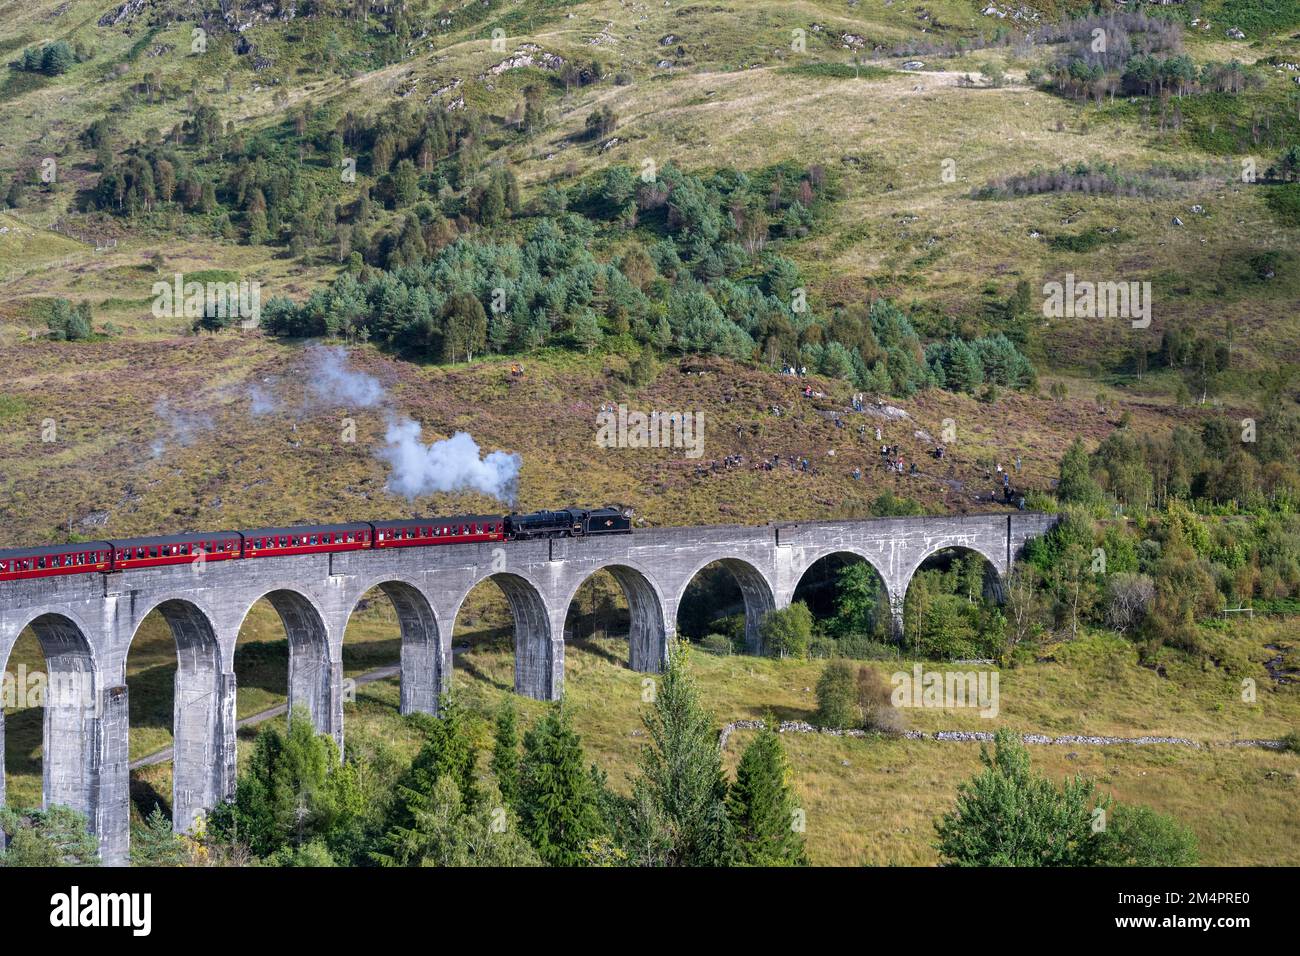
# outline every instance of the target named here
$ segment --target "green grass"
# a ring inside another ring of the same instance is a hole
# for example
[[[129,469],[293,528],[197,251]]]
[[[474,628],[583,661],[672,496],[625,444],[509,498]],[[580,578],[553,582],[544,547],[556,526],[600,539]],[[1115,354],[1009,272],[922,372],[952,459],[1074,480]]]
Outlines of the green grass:
[[[1300,183],[1288,183],[1267,187],[1266,200],[1269,209],[1279,224],[1292,227],[1300,227]]]
[[[0,423],[23,414],[28,411],[29,407],[27,402],[22,399],[9,395],[0,395]]]
[[[1243,30],[1247,35],[1247,39],[1257,39],[1263,34],[1287,30],[1300,25],[1300,10],[1293,0],[1223,0],[1218,13],[1217,20]]]
[[[804,77],[836,79],[879,79],[896,75],[896,71],[873,65],[829,62],[807,62],[783,68],[781,72],[788,75]]]
[[[1051,238],[1050,245],[1055,250],[1079,253],[1090,252],[1108,243],[1119,243],[1124,242],[1131,238],[1128,234],[1118,231],[1113,231],[1095,226],[1083,232],[1075,234],[1059,234]]]

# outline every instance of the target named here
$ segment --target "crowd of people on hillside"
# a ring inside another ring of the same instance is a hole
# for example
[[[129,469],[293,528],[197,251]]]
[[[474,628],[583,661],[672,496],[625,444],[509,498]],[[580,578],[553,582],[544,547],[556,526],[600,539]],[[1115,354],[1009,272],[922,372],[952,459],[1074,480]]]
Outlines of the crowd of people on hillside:
[[[882,426],[876,423],[873,427],[875,439],[879,444],[880,466],[892,474],[914,476],[922,475],[917,461],[908,459],[898,445],[885,442]],[[1007,505],[1014,503],[1023,511],[1025,507],[1025,496],[1012,482],[1012,473],[1020,474],[1022,467],[1021,456],[1016,456],[1012,465],[1004,467],[1000,460],[995,463],[995,493],[991,496],[995,501],[999,495]],[[818,474],[809,456],[773,454],[755,459],[749,467],[753,470],[774,471],[784,466],[795,472],[806,474]],[[745,467],[746,457],[736,453],[696,469],[696,475],[702,475]],[[926,453],[938,463],[948,459],[948,447],[939,442]],[[808,375],[806,367],[785,364],[782,368],[782,375],[801,377]],[[866,407],[863,393],[858,392],[851,397],[852,412],[863,413]],[[835,411],[829,418],[837,430],[843,430],[848,424],[841,413]],[[806,398],[825,397],[808,384],[801,386],[801,394]],[[863,422],[857,429],[858,438],[865,443],[868,439],[869,425]],[[861,466],[854,466],[847,472],[854,481],[862,481],[863,473]],[[769,413],[780,418],[786,412],[780,404],[768,405]],[[833,448],[827,450],[826,457],[833,459],[837,453]],[[742,438],[743,428],[737,426],[737,439]]]

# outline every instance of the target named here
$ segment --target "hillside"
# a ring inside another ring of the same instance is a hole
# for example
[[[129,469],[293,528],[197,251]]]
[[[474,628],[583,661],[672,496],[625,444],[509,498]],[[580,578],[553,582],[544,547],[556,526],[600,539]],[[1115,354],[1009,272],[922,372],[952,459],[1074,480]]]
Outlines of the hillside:
[[[832,657],[878,670],[975,659],[1001,669],[1007,705],[995,722],[952,707],[910,714],[913,729],[1186,736],[1206,747],[1033,747],[1033,760],[1055,781],[1084,770],[1122,800],[1143,803],[1190,826],[1208,865],[1295,864],[1296,753],[1232,744],[1300,730],[1294,621],[1300,590],[1300,7],[1279,0],[830,2],[821,0],[469,0],[444,4],[329,0],[0,0],[0,548],[212,529],[616,503],[634,508],[638,527],[1026,509],[1061,513],[1061,528],[1031,549],[999,595],[956,553],[930,560],[907,598],[904,642],[890,646],[877,585],[864,585],[855,618],[838,564],[799,593],[817,612],[800,646],[769,660],[732,655],[741,623],[725,572],[700,575],[688,617],[703,701],[712,720],[821,720],[816,688]],[[784,734],[813,865],[935,865],[934,822],[979,765],[976,745],[904,738],[884,731],[863,737]],[[642,739],[639,676],[623,668],[626,603],[607,574],[586,585],[571,609],[565,693],[584,746],[620,799],[630,793]],[[454,688],[469,711],[479,777],[489,779],[490,720],[511,686],[510,612],[502,594],[483,585],[456,621]],[[171,746],[176,645],[157,613],[144,625],[127,661],[134,760]],[[397,682],[370,683],[346,709],[351,756],[379,775],[411,761],[426,731],[396,714]],[[284,703],[288,653],[282,625],[263,601],[245,623],[235,664],[240,718]],[[40,803],[43,733],[39,709],[6,707],[9,804]],[[398,661],[400,637],[388,602],[374,593],[349,627],[344,666],[353,677]],[[600,427],[610,413],[689,415],[701,431],[676,447],[608,447]],[[134,814],[170,804],[169,763],[133,772]],[[454,477],[494,451],[518,456],[518,471],[492,487]],[[43,666],[30,629],[11,651],[5,669]],[[450,467],[442,441],[464,431],[476,444]],[[735,734],[723,761],[732,776],[752,730]],[[1237,705],[1245,679],[1261,687],[1260,706]],[[550,712],[522,702],[525,727]],[[247,773],[255,730],[239,736]]]

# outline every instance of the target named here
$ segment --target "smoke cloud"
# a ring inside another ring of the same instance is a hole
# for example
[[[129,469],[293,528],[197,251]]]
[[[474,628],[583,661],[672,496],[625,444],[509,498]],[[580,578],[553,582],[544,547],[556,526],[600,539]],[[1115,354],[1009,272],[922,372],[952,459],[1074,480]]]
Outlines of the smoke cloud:
[[[271,414],[277,410],[278,402],[269,389],[261,385],[254,385],[249,389],[250,405],[250,412],[255,418]]]
[[[346,350],[341,347],[314,346],[306,350],[305,361],[309,391],[318,403],[336,406],[342,405],[364,408],[376,407],[387,402],[388,396],[384,386],[373,376],[350,368]]]
[[[458,431],[452,437],[426,444],[421,441],[422,425],[394,408],[386,388],[375,376],[351,367],[347,350],[339,346],[312,345],[304,351],[301,363],[302,375],[289,378],[267,378],[248,389],[249,413],[256,418],[274,413],[284,408],[275,386],[302,380],[305,384],[297,410],[298,414],[318,413],[325,408],[382,408],[387,419],[385,445],[374,453],[390,470],[385,490],[411,500],[430,493],[475,491],[487,494],[509,504],[514,502],[521,463],[520,455],[497,451],[483,455],[480,447],[468,433]],[[185,435],[194,432],[193,422],[181,422]],[[173,424],[174,434],[182,430]]]
[[[420,439],[423,426],[408,417],[390,417],[385,437],[386,447],[377,451],[377,456],[389,464],[391,472],[386,489],[409,499],[436,492],[476,491],[488,494],[507,503],[514,503],[522,457],[497,450],[481,457],[480,447],[468,433],[457,432],[449,438],[425,444]]]
[[[169,441],[184,447],[193,443],[199,434],[214,427],[214,422],[211,416],[205,413],[174,408],[166,397],[160,397],[153,406],[153,411],[165,426],[165,433],[155,438],[151,445],[151,453],[154,458],[161,457]]]

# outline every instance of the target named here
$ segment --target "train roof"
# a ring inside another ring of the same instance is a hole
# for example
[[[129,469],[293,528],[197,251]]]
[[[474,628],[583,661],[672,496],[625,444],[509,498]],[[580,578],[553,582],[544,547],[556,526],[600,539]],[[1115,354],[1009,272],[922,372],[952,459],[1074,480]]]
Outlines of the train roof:
[[[451,524],[501,522],[504,516],[499,514],[491,515],[472,515],[468,515],[416,517],[404,519],[371,522],[377,528],[396,528],[417,525],[434,525]]]
[[[369,524],[365,522],[352,522],[348,523],[315,525],[297,525],[277,527],[263,527],[243,530],[242,534],[252,537],[294,535],[306,533],[313,533],[369,530]]]
[[[193,532],[170,535],[130,538],[110,539],[109,543],[115,547],[132,547],[171,544],[178,544],[229,538],[233,537],[238,538],[242,532],[231,530],[218,530],[203,532]]]
[[[48,545],[24,548],[0,549],[0,558],[38,556],[56,554],[61,554],[95,550],[112,550],[112,545],[107,541],[90,541],[53,545]]]

